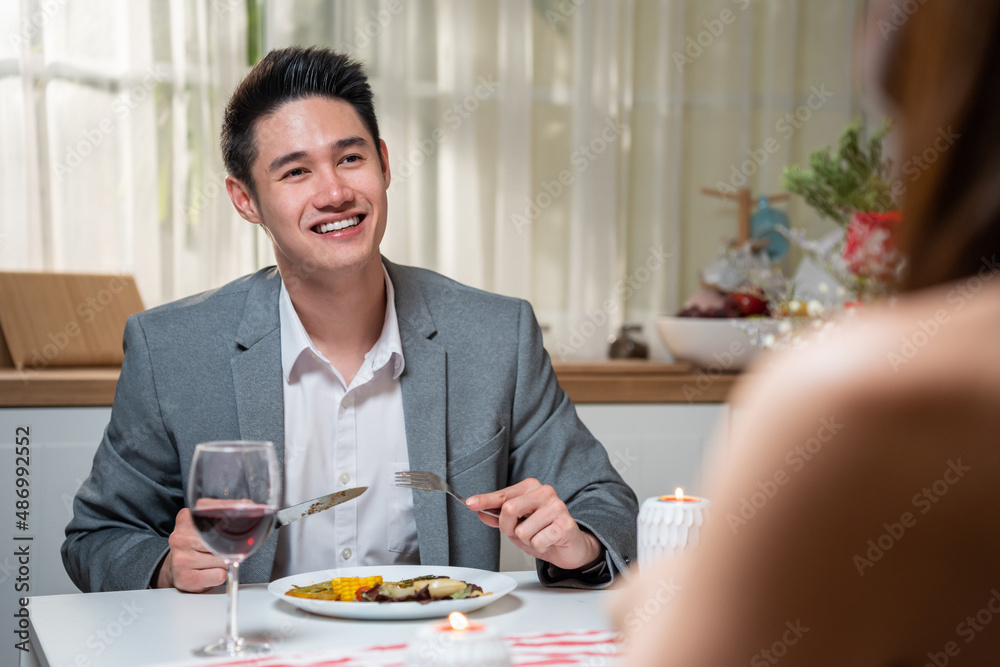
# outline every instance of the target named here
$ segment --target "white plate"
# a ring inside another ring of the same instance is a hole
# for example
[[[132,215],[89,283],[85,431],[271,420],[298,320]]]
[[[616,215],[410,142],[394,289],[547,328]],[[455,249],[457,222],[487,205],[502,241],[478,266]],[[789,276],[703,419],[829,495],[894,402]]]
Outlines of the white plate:
[[[471,568],[440,566],[413,566],[397,565],[344,568],[325,570],[289,576],[272,582],[268,586],[269,591],[281,600],[309,612],[328,616],[366,620],[399,620],[444,617],[454,611],[466,613],[479,609],[499,599],[513,590],[517,584],[512,578],[499,573]],[[439,575],[479,585],[487,595],[459,600],[443,600],[422,604],[418,602],[372,603],[315,600],[284,595],[293,586],[306,586],[337,577],[359,577],[382,576],[384,581],[398,581],[425,575]]]

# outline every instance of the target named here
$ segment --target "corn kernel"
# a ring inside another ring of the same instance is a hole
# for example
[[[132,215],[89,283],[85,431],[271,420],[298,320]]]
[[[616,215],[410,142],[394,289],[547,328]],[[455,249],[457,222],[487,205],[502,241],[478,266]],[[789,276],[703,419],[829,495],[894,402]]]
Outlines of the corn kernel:
[[[342,601],[354,601],[357,590],[363,586],[367,586],[371,587],[383,582],[382,576],[362,577],[347,577],[335,578],[331,580],[331,590],[333,594],[332,599]]]

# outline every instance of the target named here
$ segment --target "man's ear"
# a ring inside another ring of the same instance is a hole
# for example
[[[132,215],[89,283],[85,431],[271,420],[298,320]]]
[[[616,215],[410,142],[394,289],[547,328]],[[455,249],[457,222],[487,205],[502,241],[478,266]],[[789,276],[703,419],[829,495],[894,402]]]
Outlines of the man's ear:
[[[240,181],[230,175],[226,179],[226,188],[233,205],[241,216],[248,221],[255,224],[262,224],[262,219],[258,210],[257,205],[246,186]]]
[[[379,148],[381,156],[382,171],[386,188],[389,186],[391,179],[391,175],[390,171],[387,146],[384,140],[380,139],[380,144]]]

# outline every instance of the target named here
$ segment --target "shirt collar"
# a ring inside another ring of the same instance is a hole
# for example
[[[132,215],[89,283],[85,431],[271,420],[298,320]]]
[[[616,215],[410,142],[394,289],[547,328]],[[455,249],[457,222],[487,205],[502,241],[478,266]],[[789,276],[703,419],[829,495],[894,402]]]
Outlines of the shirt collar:
[[[282,280],[280,287],[279,308],[282,366],[285,383],[296,382],[302,373],[310,369],[310,361],[333,368],[330,363],[314,345],[300,320]],[[386,308],[383,326],[380,336],[371,349],[365,356],[365,361],[358,373],[358,379],[370,378],[375,372],[391,362],[393,380],[398,379],[405,367],[394,297],[394,288],[390,277],[383,264],[386,293]]]

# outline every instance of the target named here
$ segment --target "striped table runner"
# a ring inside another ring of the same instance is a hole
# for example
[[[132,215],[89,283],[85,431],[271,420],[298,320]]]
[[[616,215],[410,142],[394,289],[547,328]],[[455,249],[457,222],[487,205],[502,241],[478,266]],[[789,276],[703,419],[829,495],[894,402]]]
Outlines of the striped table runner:
[[[506,637],[514,667],[551,667],[566,666],[611,667],[616,664],[616,657],[619,653],[619,635],[611,631],[575,631],[569,632],[524,634]],[[405,664],[407,644],[396,644],[338,650],[328,650],[306,654],[288,655],[246,660],[207,661],[203,659],[174,663],[169,667],[401,667]]]

